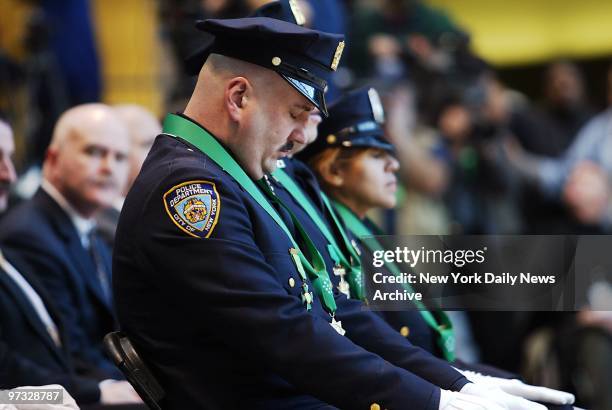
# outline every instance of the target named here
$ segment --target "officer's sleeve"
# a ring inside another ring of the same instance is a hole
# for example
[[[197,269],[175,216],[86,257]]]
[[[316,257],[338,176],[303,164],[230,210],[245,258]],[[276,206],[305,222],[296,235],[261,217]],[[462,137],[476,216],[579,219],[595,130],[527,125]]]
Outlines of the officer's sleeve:
[[[411,371],[434,384],[448,390],[459,391],[468,381],[464,376],[451,367],[449,363],[436,357],[425,350],[413,345],[409,341],[377,315],[372,312],[363,308],[363,303],[349,299],[341,294],[336,297],[336,302],[338,306],[338,316],[342,321],[351,339],[357,344],[372,352],[376,353],[395,365]]]
[[[274,255],[264,255],[255,242],[253,230],[256,224],[274,224],[273,220],[256,216],[237,186],[230,186],[210,178],[209,183],[215,186],[219,196],[218,219],[208,238],[195,237],[181,231],[164,209],[162,199],[152,194],[143,211],[143,221],[137,221],[136,226],[143,227],[140,240],[143,260],[147,260],[152,268],[151,279],[165,290],[173,305],[179,306],[183,314],[195,317],[206,317],[206,323],[200,320],[202,331],[211,333],[210,329],[224,329],[213,333],[220,343],[252,358],[254,365],[270,369],[301,390],[331,404],[344,408],[368,408],[374,402],[385,408],[437,409],[440,395],[439,388],[408,371],[395,366],[379,356],[360,347],[336,332],[326,320],[306,310],[298,296],[289,292],[279,280],[287,277],[287,272],[277,272],[267,259],[289,257],[285,252]],[[169,181],[165,190],[176,184]]]

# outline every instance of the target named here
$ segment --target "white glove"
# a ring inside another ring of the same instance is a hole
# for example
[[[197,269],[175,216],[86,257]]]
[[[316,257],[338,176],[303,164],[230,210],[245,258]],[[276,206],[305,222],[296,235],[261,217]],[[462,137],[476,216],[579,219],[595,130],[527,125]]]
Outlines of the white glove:
[[[506,393],[497,386],[472,383],[468,383],[461,389],[461,393],[472,395],[487,399],[507,408],[509,410],[548,410],[545,406],[525,399],[521,397],[516,396]]]
[[[439,410],[508,410],[507,406],[500,405],[490,400],[472,395],[469,395],[457,392],[441,389]]]
[[[109,379],[99,383],[100,393],[100,403],[105,404],[118,404],[139,403],[143,403],[139,395],[127,381],[120,381]]]
[[[537,401],[559,405],[570,405],[574,403],[575,399],[574,394],[539,386],[535,386],[526,384],[517,379],[506,379],[483,375],[479,373],[466,370],[458,370],[471,381],[475,383],[490,386],[496,386],[507,393],[524,398],[528,400]]]

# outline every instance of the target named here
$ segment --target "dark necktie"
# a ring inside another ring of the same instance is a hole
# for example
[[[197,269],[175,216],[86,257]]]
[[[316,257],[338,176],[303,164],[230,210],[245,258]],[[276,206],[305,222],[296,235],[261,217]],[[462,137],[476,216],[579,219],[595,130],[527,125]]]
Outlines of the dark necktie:
[[[112,295],[109,280],[109,276],[103,258],[100,247],[101,246],[100,239],[94,227],[89,234],[89,251],[96,268],[97,277],[105,299],[110,306],[112,299]]]

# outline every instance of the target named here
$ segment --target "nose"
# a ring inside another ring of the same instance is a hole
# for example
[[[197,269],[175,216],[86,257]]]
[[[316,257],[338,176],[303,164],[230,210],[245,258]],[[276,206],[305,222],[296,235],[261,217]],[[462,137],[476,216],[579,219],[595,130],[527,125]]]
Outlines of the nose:
[[[400,164],[398,160],[392,155],[388,154],[387,157],[387,164],[386,168],[388,172],[392,172],[394,173],[398,171],[400,167]]]
[[[103,157],[101,163],[101,171],[103,174],[110,175],[116,172],[117,166],[117,161],[113,152],[109,150]]]
[[[11,159],[8,155],[2,155],[0,158],[0,182],[8,183],[9,184],[13,183],[16,179],[16,172],[13,163]]]
[[[306,138],[305,134],[304,127],[300,127],[302,128],[294,129],[289,136],[288,141],[289,141],[301,144],[305,144],[306,142]]]

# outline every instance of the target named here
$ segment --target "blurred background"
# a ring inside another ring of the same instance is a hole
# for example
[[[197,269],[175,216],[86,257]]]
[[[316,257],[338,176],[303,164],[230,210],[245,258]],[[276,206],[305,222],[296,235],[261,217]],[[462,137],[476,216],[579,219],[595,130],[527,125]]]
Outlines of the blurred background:
[[[373,217],[391,234],[604,234],[612,232],[612,4],[610,0],[299,0],[309,27],[347,35],[345,54],[328,90],[328,101],[333,101],[343,90],[369,84],[379,89],[386,109],[388,138],[396,145],[402,184],[397,208]],[[136,103],[162,117],[166,112],[182,110],[196,79],[184,75],[184,61],[203,41],[192,22],[207,17],[227,18],[244,16],[271,0],[0,0],[0,115],[14,127],[17,149],[15,158],[20,177],[16,195],[26,197],[36,189],[38,172],[57,117],[70,106],[97,101],[113,104]],[[465,329],[464,360],[480,360],[522,374],[529,381],[576,392],[582,405],[612,410],[612,326],[609,283],[605,295],[575,314],[512,313],[474,313],[455,318]]]

